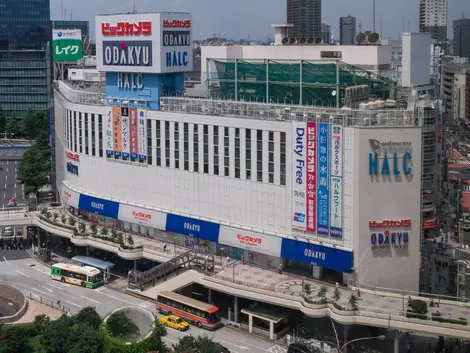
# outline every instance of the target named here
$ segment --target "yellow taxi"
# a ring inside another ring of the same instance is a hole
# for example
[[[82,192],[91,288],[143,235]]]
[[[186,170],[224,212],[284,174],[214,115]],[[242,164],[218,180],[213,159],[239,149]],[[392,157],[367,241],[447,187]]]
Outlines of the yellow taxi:
[[[189,329],[190,325],[179,317],[174,315],[170,315],[163,317],[160,321],[162,324],[168,327],[179,330],[180,331],[185,331]]]

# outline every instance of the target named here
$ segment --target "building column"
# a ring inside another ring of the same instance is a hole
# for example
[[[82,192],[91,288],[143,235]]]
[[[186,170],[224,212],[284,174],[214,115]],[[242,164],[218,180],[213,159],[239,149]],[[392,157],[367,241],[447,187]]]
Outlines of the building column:
[[[212,305],[212,289],[209,288],[208,291],[208,303]]]
[[[134,271],[137,271],[137,260],[135,260],[133,261],[134,267]]]
[[[234,322],[237,323],[238,323],[238,298],[236,295],[234,298]],[[252,320],[251,316],[250,315],[250,320]],[[252,324],[252,321],[251,322]],[[250,331],[251,333],[251,330]]]
[[[249,316],[249,333],[252,333],[253,325],[253,318],[252,314],[248,314]]]
[[[399,347],[400,332],[397,330],[395,330],[394,335],[394,353],[399,353],[400,350]]]
[[[89,246],[86,246],[86,256],[89,256]]]
[[[273,340],[274,340],[274,323],[273,321],[269,321],[270,329],[270,339]]]
[[[348,341],[348,337],[349,325],[344,325],[343,328],[343,344],[346,344]],[[346,345],[343,350],[342,353],[347,353],[348,351],[348,346]],[[339,348],[341,348],[340,346]]]

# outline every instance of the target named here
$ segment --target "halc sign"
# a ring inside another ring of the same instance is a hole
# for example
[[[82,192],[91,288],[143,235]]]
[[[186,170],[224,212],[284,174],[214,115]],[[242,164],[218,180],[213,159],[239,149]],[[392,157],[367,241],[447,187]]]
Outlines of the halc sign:
[[[191,26],[191,20],[188,19],[184,20],[172,20],[164,19],[163,22],[163,28],[190,28]]]
[[[152,41],[129,41],[125,42],[117,41],[103,41],[102,55],[103,59],[103,65],[108,66],[127,66],[131,67],[148,66],[152,66]]]
[[[370,148],[375,152],[369,154],[369,175],[391,175],[391,169],[393,170],[393,174],[397,176],[403,173],[406,176],[412,173],[411,161],[412,157],[411,152],[412,147],[410,142],[399,142],[393,141],[383,142],[373,139],[369,139]]]
[[[77,176],[79,175],[78,166],[75,165],[70,162],[69,161],[66,165],[67,169],[68,172]]]
[[[166,66],[169,67],[183,67],[188,65],[188,52],[185,52],[171,51],[166,53]]]
[[[114,24],[107,22],[103,22],[101,25],[101,31],[103,36],[128,36],[151,35],[152,33],[152,25],[151,21],[141,21],[137,22],[129,21],[121,21]]]
[[[117,87],[121,89],[143,89],[144,85],[143,82],[143,75],[140,73],[124,73],[118,72],[117,75]]]

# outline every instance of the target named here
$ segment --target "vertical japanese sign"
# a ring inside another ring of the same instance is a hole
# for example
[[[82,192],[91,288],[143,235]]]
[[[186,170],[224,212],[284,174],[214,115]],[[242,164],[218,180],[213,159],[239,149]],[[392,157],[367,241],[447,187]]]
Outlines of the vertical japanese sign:
[[[316,142],[317,136],[317,124],[314,122],[308,122],[307,125],[307,182],[306,186],[307,202],[307,231],[312,232],[316,232],[316,201],[317,197],[316,192],[316,182],[317,168],[316,164],[317,160]]]
[[[318,235],[329,236],[329,210],[330,206],[329,201],[329,186],[330,180],[329,167],[329,124],[323,123],[318,125],[318,172],[317,195],[317,231]]]
[[[332,125],[331,130],[331,151],[330,155],[331,171],[330,203],[331,207],[330,235],[331,237],[342,238],[343,233],[342,224],[342,214],[343,174],[343,127],[339,125]]]
[[[125,158],[129,158],[130,149],[129,132],[129,108],[127,107],[121,107],[121,128],[122,150],[122,157]]]
[[[121,124],[120,107],[118,106],[113,106],[113,146],[114,156],[116,156],[120,157],[121,155],[122,147],[121,149],[122,144],[121,137]]]
[[[147,159],[147,155],[146,126],[146,111],[142,109],[138,109],[138,145],[139,159],[141,160],[145,160]]]
[[[113,108],[110,106],[106,106],[105,114],[105,124],[104,128],[105,132],[105,139],[104,137],[105,145],[105,149],[107,156],[112,156],[113,154]]]
[[[306,228],[306,152],[306,123],[294,122],[292,124],[292,203],[292,222],[293,227],[305,230]]]
[[[138,123],[137,108],[129,108],[130,120],[129,128],[130,140],[130,155],[132,159],[137,159],[139,154],[138,141],[139,124]]]

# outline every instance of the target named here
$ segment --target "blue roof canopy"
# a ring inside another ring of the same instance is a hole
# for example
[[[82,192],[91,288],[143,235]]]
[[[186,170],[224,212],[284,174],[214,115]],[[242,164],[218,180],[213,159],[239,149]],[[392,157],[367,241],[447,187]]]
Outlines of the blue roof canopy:
[[[82,256],[76,256],[71,259],[73,260],[79,262],[83,264],[98,268],[99,269],[105,271],[115,266],[115,264],[110,262],[98,259],[92,257]]]

